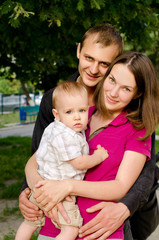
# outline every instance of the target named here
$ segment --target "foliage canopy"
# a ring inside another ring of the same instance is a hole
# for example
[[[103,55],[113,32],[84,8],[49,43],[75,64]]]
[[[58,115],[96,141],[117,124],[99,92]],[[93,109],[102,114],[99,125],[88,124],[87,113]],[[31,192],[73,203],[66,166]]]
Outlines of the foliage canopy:
[[[159,59],[158,52],[159,38],[159,0],[106,0],[51,0],[38,0],[34,1],[30,0],[22,0],[18,1],[6,0],[0,6],[0,66],[3,67],[9,66],[11,73],[15,72],[17,79],[24,83],[30,80],[35,84],[37,88],[46,90],[55,86],[59,79],[67,79],[75,70],[77,66],[76,51],[77,44],[81,39],[85,31],[92,26],[106,22],[115,26],[123,36],[129,48],[148,53],[158,67]]]

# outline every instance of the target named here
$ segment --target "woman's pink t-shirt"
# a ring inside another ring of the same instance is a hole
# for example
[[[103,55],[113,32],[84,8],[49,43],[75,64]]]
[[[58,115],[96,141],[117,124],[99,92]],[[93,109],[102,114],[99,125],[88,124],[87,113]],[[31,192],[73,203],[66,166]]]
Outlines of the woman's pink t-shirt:
[[[125,113],[122,113],[116,117],[106,128],[96,135],[89,141],[88,140],[89,135],[90,131],[90,123],[86,131],[86,136],[89,146],[90,150],[90,154],[92,154],[96,148],[96,146],[100,144],[103,147],[108,150],[109,156],[106,160],[99,165],[87,171],[85,178],[86,181],[105,181],[114,180],[116,176],[118,169],[123,157],[125,151],[130,150],[128,151],[133,151],[141,153],[145,155],[150,159],[151,149],[151,138],[145,141],[139,141],[138,138],[143,137],[145,133],[145,129],[139,130],[134,129],[131,124],[125,116]],[[98,212],[87,214],[86,209],[102,201],[99,200],[89,199],[91,198],[77,197],[77,203],[84,221],[83,224],[85,224],[96,216]],[[42,227],[40,234],[46,236],[55,237],[60,233],[59,229],[55,228],[50,219],[46,217],[45,226]],[[123,225],[118,230],[109,237],[109,239],[118,238],[122,239],[124,235],[123,232]],[[89,118],[95,110],[95,107],[91,107],[89,113]]]

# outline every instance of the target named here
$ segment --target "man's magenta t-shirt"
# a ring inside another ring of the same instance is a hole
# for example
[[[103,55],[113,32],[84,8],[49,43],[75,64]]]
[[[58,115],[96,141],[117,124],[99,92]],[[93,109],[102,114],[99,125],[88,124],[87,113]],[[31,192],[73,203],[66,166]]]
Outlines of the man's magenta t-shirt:
[[[95,135],[90,141],[88,141],[90,130],[90,123],[86,131],[86,137],[89,145],[90,153],[91,155],[99,144],[103,147],[108,150],[109,157],[99,165],[87,171],[85,178],[86,181],[105,181],[114,180],[116,176],[118,169],[123,157],[125,151],[129,150],[130,151],[134,151],[146,155],[148,160],[150,159],[151,149],[151,137],[147,140],[143,141],[138,140],[139,137],[143,137],[145,134],[145,129],[139,130],[134,129],[132,125],[129,121],[125,116],[125,113],[121,113],[103,130],[99,133]],[[86,212],[86,209],[102,201],[99,200],[89,199],[91,198],[77,197],[77,203],[79,207],[82,216],[84,220],[83,224],[85,224],[96,216],[99,212],[92,213],[90,214]],[[46,217],[45,226],[41,230],[39,234],[52,237],[56,237],[59,233],[59,229],[56,229],[50,219]],[[123,224],[118,230],[109,237],[109,239],[118,238],[124,239],[123,228]],[[89,118],[95,110],[95,107],[91,107],[89,113]]]

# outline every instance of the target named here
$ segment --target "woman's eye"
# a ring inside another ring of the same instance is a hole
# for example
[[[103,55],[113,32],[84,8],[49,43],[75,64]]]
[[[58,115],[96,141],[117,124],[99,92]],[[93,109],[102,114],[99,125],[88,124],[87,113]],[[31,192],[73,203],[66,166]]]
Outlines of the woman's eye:
[[[123,89],[127,92],[130,92],[130,89],[126,87]]]
[[[114,79],[110,77],[109,80],[112,84],[113,83],[116,81]]]

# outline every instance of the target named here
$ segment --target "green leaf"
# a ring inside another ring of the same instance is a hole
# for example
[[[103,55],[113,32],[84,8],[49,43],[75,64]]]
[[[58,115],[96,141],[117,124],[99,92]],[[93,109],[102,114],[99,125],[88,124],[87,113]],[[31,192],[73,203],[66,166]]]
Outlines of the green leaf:
[[[66,80],[75,72],[78,62],[76,55],[76,48],[86,30],[94,25],[100,24],[106,22],[110,23],[116,27],[124,37],[126,49],[137,50],[152,56],[154,62],[159,70],[159,53],[158,49],[159,43],[159,10],[158,6],[159,0],[138,0],[134,1],[130,0],[91,0],[87,1],[83,0],[56,0],[52,1],[46,0],[23,0],[19,1],[15,0],[3,0],[0,7],[0,44],[1,48],[0,53],[0,66],[9,67],[11,72],[16,74],[16,78],[24,83],[33,82],[35,89],[47,90],[55,86],[60,79]],[[13,5],[11,12],[8,8],[9,3]],[[16,59],[16,61],[11,60]]]
[[[19,19],[15,19],[11,18],[9,21],[9,23],[10,23],[12,27],[16,28],[20,27],[21,23],[20,23]]]
[[[61,25],[61,21],[58,19],[54,20],[56,21],[58,27],[62,26]]]
[[[84,10],[84,4],[83,0],[79,0],[77,5],[77,9],[80,11]]]
[[[7,0],[2,4],[1,8],[1,12],[2,16],[4,14],[6,14],[12,11],[15,5],[11,0]]]
[[[92,0],[91,2],[92,8],[96,8],[96,9],[100,10],[101,8],[99,4],[96,0]]]

